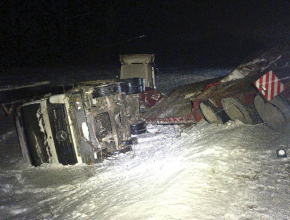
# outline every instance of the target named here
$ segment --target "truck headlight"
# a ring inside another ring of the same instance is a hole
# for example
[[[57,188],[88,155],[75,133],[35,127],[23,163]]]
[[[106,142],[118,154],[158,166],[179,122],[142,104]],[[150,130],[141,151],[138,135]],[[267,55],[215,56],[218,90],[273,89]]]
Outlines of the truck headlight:
[[[75,98],[75,107],[78,111],[79,110],[83,107],[81,107],[81,102],[80,98]]]

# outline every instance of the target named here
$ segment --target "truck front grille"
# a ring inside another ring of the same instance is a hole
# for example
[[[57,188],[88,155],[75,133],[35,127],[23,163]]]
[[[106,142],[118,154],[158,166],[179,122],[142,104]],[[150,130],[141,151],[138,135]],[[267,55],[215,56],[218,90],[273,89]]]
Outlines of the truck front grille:
[[[50,123],[56,150],[59,162],[64,165],[72,165],[77,163],[77,160],[75,151],[72,142],[71,134],[69,129],[68,126],[68,118],[66,113],[65,106],[64,104],[54,104],[48,103],[48,110]]]

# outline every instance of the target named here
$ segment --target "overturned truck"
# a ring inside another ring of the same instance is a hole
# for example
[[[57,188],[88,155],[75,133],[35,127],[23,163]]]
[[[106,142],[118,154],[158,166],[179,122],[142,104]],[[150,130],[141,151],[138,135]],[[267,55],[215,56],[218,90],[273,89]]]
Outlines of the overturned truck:
[[[137,143],[137,138],[131,136],[146,132],[146,124],[195,124],[204,119],[210,123],[221,124],[231,120],[239,120],[246,124],[264,123],[273,130],[284,133],[290,133],[290,50],[286,47],[274,49],[264,52],[245,62],[227,76],[214,78],[192,84],[185,85],[175,89],[166,96],[156,91],[155,80],[156,69],[154,63],[155,56],[151,54],[131,55],[120,55],[121,67],[120,81],[99,81],[81,82],[64,92],[47,96],[24,104],[17,108],[16,121],[22,152],[26,161],[37,167],[43,163],[60,163],[64,165],[71,165],[79,163],[91,164],[97,162],[102,161],[104,157],[110,156],[115,153],[130,150],[132,145]]]
[[[104,157],[111,155],[117,152],[130,150],[131,145],[136,143],[136,138],[132,138],[130,134],[138,134],[146,131],[146,122],[140,121],[139,112],[139,93],[144,92],[144,80],[139,78],[134,78],[119,82],[103,82],[99,81],[89,82],[85,82],[63,94],[55,95],[31,102],[26,103],[17,109],[16,121],[22,152],[26,161],[34,166],[38,166],[44,163],[60,163],[64,165],[71,165],[79,163],[84,163],[91,164],[103,160]]]
[[[138,143],[136,138],[131,135],[136,135],[146,132],[146,121],[140,119],[140,109],[148,109],[147,100],[141,101],[141,94],[146,94],[146,91],[154,89],[155,84],[154,79],[154,54],[143,54],[141,55],[121,55],[120,58],[122,64],[121,81],[111,80],[104,81],[98,80],[78,83],[67,90],[62,92],[52,87],[51,93],[41,98],[38,96],[42,94],[43,83],[29,86],[18,87],[1,93],[4,107],[9,106],[18,105],[15,118],[21,148],[25,161],[31,165],[38,166],[44,163],[59,163],[65,165],[73,165],[79,163],[91,164],[102,161],[106,157],[112,156],[113,154],[126,151],[131,150],[132,145]],[[17,99],[13,94],[19,94],[19,91],[26,92],[21,99]],[[25,104],[19,105],[22,101]],[[35,101],[25,101],[31,99]],[[39,94],[35,91],[41,91]],[[48,87],[47,83],[43,84]]]

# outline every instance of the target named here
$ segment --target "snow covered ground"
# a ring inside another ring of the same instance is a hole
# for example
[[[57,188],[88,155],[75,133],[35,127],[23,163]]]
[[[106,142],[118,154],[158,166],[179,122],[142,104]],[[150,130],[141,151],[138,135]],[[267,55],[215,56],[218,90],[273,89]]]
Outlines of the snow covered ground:
[[[195,126],[158,126],[148,125],[148,132],[138,136],[139,143],[134,146],[134,150],[125,154],[121,154],[101,164],[68,166],[46,164],[36,168],[25,164],[20,151],[12,117],[6,117],[1,111],[0,144],[0,219],[119,219],[167,219],[199,219],[250,220],[265,219],[282,220],[290,219],[290,158],[278,158],[276,154],[277,149],[283,148],[289,151],[290,137],[272,131],[264,125],[244,125],[238,121],[228,123],[224,125],[211,125],[204,121]],[[170,87],[209,78],[226,73],[230,70],[174,70],[161,71],[157,80],[158,86],[165,94]]]

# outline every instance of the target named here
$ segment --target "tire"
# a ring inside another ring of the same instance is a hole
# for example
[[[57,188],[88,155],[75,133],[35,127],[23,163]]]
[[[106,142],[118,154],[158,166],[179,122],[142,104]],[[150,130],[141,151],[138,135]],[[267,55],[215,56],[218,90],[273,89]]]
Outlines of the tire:
[[[130,124],[131,134],[133,134],[133,135],[145,133],[147,130],[146,125],[146,121],[138,121],[138,122],[134,124]]]
[[[126,94],[134,94],[143,93],[145,90],[145,80],[142,78],[127,78],[129,79],[124,79],[121,81],[126,82],[127,86],[127,89]]]
[[[245,124],[257,124],[262,122],[262,121],[257,112],[255,108],[254,103],[250,103],[252,104],[245,106],[247,105],[242,104],[237,98],[224,98],[226,99],[222,99],[222,105],[224,110],[231,119],[232,120],[239,120]]]
[[[214,124],[223,124],[227,122],[230,118],[228,116],[224,111],[223,109],[219,109],[214,106],[210,101],[205,101],[200,104],[200,108],[202,113],[204,117],[209,123]]]
[[[112,86],[113,94],[117,94],[125,91],[121,91],[124,90],[125,82],[116,82],[112,84]]]
[[[94,90],[94,98],[102,97],[107,96],[108,96],[114,93],[113,89],[114,91],[114,89],[112,84],[106,84],[108,85],[103,85],[95,87]]]
[[[290,106],[288,102],[281,96],[279,95],[277,96],[269,102],[265,101],[264,100],[260,95],[257,95],[254,100],[255,106],[256,108],[258,113],[267,126],[273,130],[282,133],[290,133]]]

